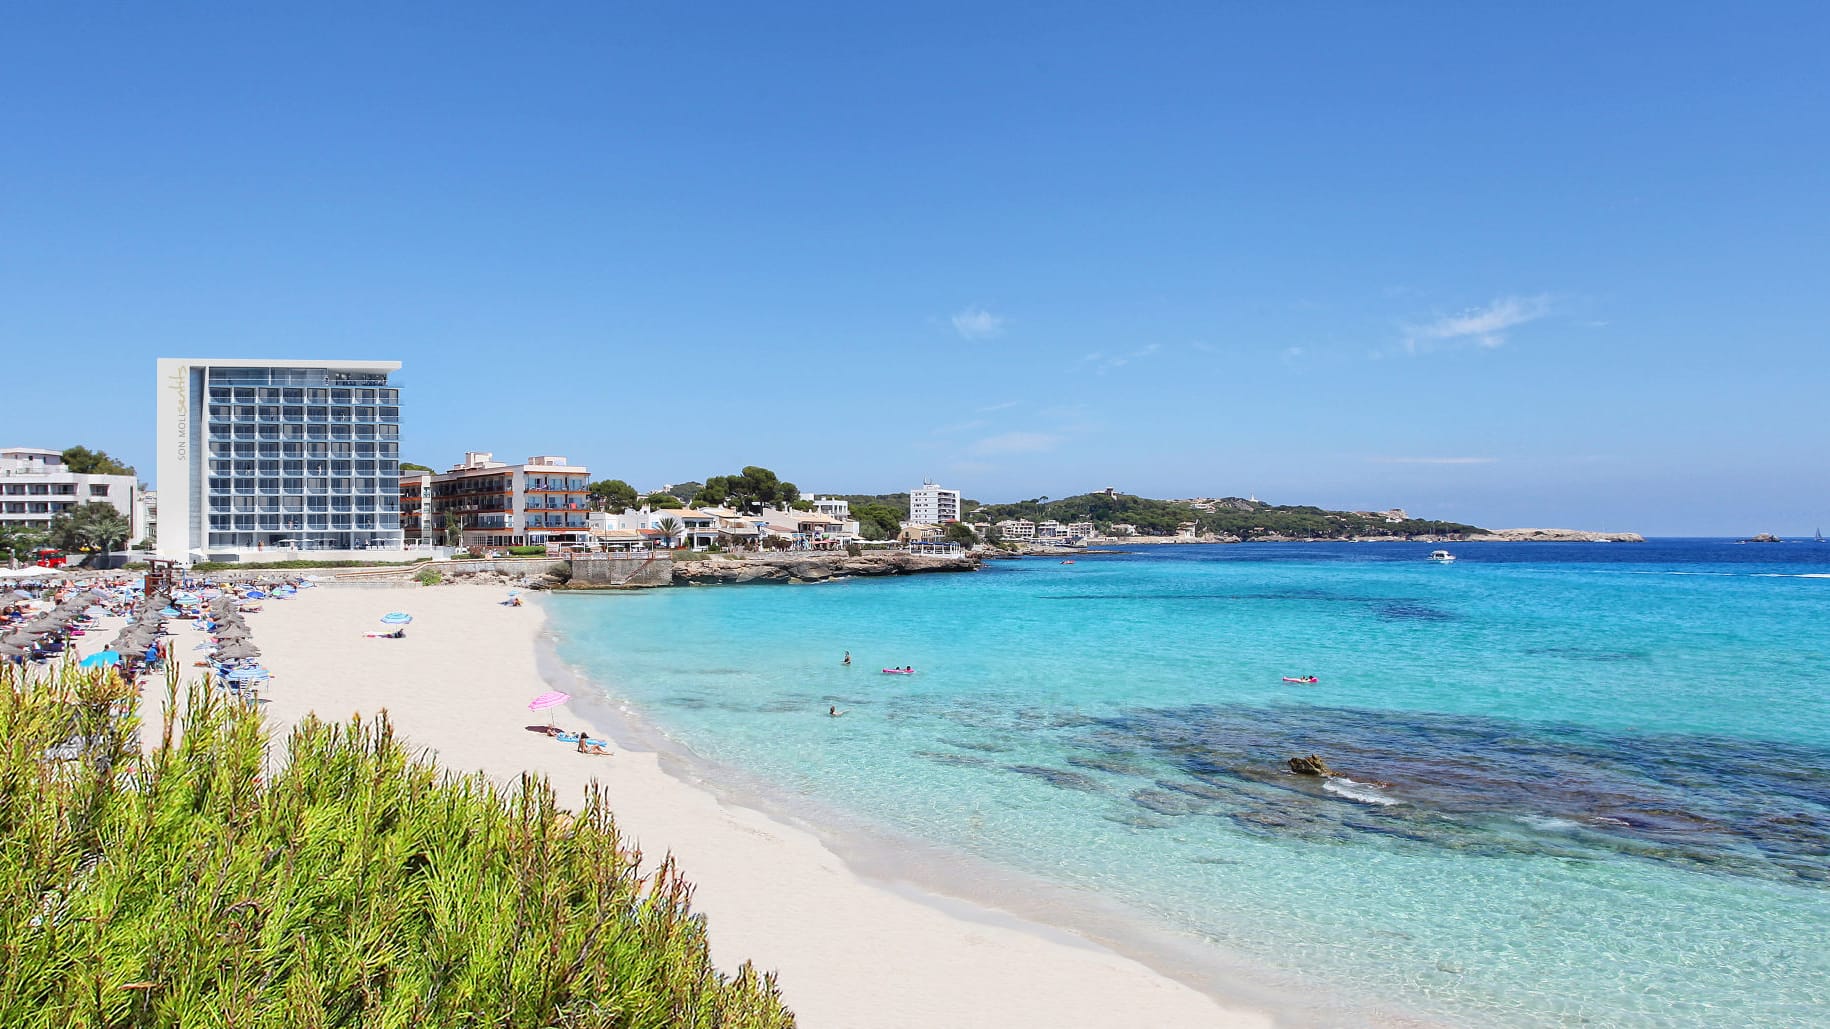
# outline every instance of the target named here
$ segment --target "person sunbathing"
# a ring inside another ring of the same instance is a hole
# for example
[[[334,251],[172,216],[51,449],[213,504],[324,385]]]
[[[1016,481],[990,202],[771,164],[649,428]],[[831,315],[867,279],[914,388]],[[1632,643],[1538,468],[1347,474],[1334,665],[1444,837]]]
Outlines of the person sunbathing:
[[[611,752],[606,749],[603,742],[586,737],[581,734],[576,748],[578,753],[595,755],[610,756]]]

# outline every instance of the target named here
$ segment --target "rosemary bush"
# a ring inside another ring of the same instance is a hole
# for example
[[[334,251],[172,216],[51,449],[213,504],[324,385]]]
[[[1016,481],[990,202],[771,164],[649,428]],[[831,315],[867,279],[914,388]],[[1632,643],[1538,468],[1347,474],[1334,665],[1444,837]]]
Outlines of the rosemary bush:
[[[66,666],[51,674],[0,668],[0,1024],[11,1027],[196,1026],[339,1026],[792,1027],[773,980],[746,964],[731,978],[710,964],[703,920],[689,909],[691,889],[668,858],[650,872],[626,852],[602,794],[593,787],[578,812],[562,812],[545,780],[526,776],[514,790],[500,790],[482,776],[450,776],[407,748],[384,720],[300,724],[285,742],[284,760],[271,760],[259,713],[223,699],[207,682],[188,687],[178,722],[166,718],[157,748],[139,754],[137,695],[119,676]],[[175,669],[166,683],[168,712],[179,691]]]

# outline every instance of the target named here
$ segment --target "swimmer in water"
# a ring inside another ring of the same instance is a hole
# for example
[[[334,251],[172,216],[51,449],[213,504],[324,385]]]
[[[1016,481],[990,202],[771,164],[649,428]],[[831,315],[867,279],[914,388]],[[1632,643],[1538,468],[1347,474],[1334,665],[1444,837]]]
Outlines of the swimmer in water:
[[[845,714],[845,712],[839,710],[834,706],[829,706],[829,717],[839,717]]]
[[[852,664],[852,659],[849,651],[845,651],[842,661],[842,665],[849,666]]]

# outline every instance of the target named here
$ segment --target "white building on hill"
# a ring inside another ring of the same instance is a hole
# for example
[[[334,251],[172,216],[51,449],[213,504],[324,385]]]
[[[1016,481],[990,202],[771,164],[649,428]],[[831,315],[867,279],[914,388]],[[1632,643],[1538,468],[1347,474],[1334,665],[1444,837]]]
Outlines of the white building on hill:
[[[959,520],[961,516],[961,491],[942,488],[932,483],[926,483],[921,487],[911,491],[909,522],[918,524],[939,525]]]

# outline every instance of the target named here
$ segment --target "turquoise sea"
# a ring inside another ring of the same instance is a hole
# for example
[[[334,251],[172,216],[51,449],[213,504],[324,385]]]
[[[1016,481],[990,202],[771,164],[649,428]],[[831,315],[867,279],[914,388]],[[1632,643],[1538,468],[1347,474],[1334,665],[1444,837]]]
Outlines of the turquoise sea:
[[[1659,539],[1645,544],[1458,544],[1452,566],[1426,562],[1430,544],[1283,544],[1136,548],[1109,555],[997,563],[978,573],[828,583],[558,595],[548,602],[559,655],[684,751],[797,804],[1032,882],[1111,902],[1142,938],[1179,940],[1223,982],[1282,998],[1295,1020],[1334,1025],[1404,1021],[1469,1025],[1830,1025],[1830,545]],[[1322,781],[1288,773],[1287,758],[1316,753],[1347,778]],[[1313,673],[1316,686],[1281,681]]]

